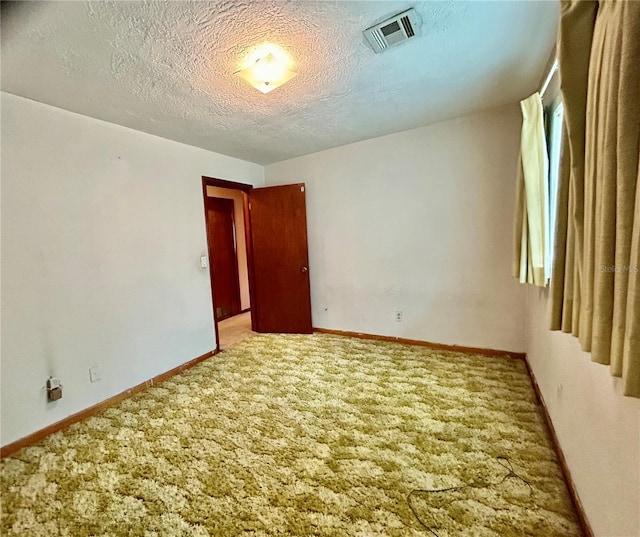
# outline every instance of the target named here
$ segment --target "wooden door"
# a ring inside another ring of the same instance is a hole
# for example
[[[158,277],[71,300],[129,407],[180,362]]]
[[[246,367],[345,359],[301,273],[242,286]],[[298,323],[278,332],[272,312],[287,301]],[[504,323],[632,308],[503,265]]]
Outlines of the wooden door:
[[[216,322],[237,314],[241,311],[234,214],[234,200],[212,197],[206,199],[210,266],[215,308],[214,312]]]
[[[252,275],[252,323],[254,331],[274,333],[311,333],[312,329],[307,240],[305,192],[304,184],[290,185],[252,189],[250,193],[250,212]]]

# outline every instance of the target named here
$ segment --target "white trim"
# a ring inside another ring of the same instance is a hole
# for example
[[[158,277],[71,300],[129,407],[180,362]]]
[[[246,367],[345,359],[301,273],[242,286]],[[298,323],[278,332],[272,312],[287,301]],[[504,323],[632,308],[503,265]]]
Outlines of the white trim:
[[[541,97],[545,95],[544,94],[550,83],[559,66],[558,61],[556,57],[553,64],[548,73],[544,83],[539,93],[540,93]]]

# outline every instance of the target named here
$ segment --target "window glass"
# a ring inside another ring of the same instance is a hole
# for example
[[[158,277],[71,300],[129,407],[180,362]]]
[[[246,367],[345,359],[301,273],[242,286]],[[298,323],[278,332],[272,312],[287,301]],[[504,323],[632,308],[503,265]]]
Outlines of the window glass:
[[[560,158],[562,146],[563,105],[560,99],[559,99],[549,107],[548,112],[547,145],[549,153],[549,226],[548,250],[549,272],[552,264],[554,245],[557,204],[557,196],[560,168]]]

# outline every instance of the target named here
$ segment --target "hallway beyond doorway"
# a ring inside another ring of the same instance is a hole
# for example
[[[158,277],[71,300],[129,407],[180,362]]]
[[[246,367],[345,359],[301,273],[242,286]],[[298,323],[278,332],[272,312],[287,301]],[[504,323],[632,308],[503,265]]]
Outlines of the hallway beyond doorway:
[[[219,322],[218,327],[219,342],[221,350],[226,350],[233,345],[247,338],[252,334],[251,319],[251,312],[248,311]]]

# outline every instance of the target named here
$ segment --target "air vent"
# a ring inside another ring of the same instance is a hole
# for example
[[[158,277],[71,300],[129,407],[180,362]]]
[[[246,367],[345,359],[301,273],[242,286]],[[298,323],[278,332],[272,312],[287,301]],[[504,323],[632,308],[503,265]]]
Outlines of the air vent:
[[[419,19],[416,10],[412,8],[394,16],[365,30],[363,33],[368,42],[376,53],[382,52],[391,46],[399,44],[418,35],[419,35]]]
[[[413,37],[415,34],[412,26],[408,16],[404,16],[401,18],[401,22],[405,31],[407,38]]]

